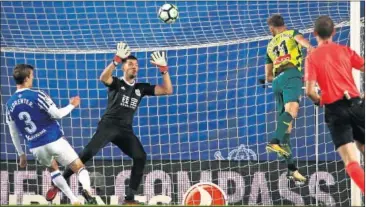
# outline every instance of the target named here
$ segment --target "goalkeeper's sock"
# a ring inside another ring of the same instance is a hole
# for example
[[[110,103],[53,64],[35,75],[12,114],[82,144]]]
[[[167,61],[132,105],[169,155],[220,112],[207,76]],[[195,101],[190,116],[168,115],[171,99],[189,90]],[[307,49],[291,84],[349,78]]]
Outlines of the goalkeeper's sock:
[[[70,199],[71,203],[74,203],[79,202],[79,201],[75,195],[74,195],[66,181],[62,175],[61,177],[61,174],[59,170],[58,170],[51,172],[51,177],[53,182],[57,188],[58,188]]]
[[[285,112],[280,115],[278,120],[277,127],[275,135],[278,140],[279,140],[280,144],[284,143],[284,138],[285,134],[289,127],[293,118],[290,113],[286,112]]]
[[[346,166],[346,170],[348,174],[351,178],[361,190],[364,195],[365,191],[365,174],[363,169],[358,162],[351,162]]]
[[[82,188],[86,190],[90,193],[91,191],[90,192],[91,188],[91,185],[89,173],[83,166],[82,168],[80,168],[77,174],[78,175],[78,179],[82,186]]]

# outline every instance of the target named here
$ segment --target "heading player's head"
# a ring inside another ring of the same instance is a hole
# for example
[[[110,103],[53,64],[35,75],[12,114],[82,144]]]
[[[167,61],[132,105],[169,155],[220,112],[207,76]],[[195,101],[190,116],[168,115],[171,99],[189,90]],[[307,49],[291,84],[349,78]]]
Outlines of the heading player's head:
[[[334,23],[330,17],[328,16],[321,16],[315,21],[314,30],[314,34],[316,37],[318,41],[323,40],[327,40],[331,38],[335,33]]]
[[[135,56],[131,55],[128,56],[128,57],[122,60],[122,69],[124,73],[125,78],[132,79],[133,79],[137,76],[138,68],[139,70],[138,64],[138,60]]]
[[[24,88],[31,88],[33,84],[33,77],[34,79],[33,73],[34,67],[30,65],[26,64],[18,64],[14,69],[13,73],[13,77],[15,81],[17,86]]]
[[[269,27],[270,31],[273,36],[275,36],[279,33],[286,29],[285,24],[283,17],[279,14],[275,14],[273,15],[267,19],[267,23]]]

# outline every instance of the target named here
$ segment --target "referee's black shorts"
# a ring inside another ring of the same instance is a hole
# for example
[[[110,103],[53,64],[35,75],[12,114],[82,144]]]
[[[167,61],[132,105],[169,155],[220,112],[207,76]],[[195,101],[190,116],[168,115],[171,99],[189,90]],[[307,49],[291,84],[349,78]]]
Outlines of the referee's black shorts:
[[[134,159],[146,159],[146,154],[142,145],[139,139],[135,135],[131,124],[125,124],[121,123],[117,120],[109,119],[102,119],[99,123],[96,131],[92,138],[86,146],[79,156],[82,161],[85,162],[91,159],[95,155],[110,142],[111,142],[120,148],[121,151],[130,157]]]
[[[365,143],[365,104],[364,99],[354,98],[350,100],[343,99],[335,102],[331,104],[325,105],[325,119],[333,140],[336,149],[345,144],[353,142],[355,140],[363,144]]]

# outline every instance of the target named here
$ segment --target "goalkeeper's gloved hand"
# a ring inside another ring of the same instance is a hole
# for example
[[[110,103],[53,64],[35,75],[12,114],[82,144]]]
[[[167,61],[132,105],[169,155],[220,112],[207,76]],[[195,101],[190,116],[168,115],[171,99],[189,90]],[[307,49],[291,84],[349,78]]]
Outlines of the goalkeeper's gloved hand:
[[[117,52],[113,60],[114,65],[116,66],[121,63],[123,59],[127,58],[131,53],[130,47],[125,43],[123,42],[119,42],[117,45]]]
[[[160,72],[163,74],[167,73],[168,69],[166,57],[166,53],[164,52],[163,52],[156,51],[151,54],[151,60],[150,62],[155,65],[159,67]]]

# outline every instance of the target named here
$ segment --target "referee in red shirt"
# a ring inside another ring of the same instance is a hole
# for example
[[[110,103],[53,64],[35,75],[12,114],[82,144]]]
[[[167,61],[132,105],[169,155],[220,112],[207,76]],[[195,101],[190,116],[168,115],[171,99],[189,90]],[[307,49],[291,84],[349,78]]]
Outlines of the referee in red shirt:
[[[352,75],[352,68],[358,69],[364,72],[364,59],[348,47],[331,42],[335,33],[334,22],[327,16],[321,16],[315,21],[314,32],[319,46],[306,57],[305,68],[306,94],[316,105],[325,105],[325,119],[333,140],[333,142],[345,165],[348,174],[361,190],[364,194],[365,189],[364,178],[364,171],[358,163],[354,141],[360,151],[364,154],[365,132],[365,106],[364,99],[360,99],[360,94],[357,88]],[[315,87],[316,81],[321,89],[321,97],[316,92]]]

